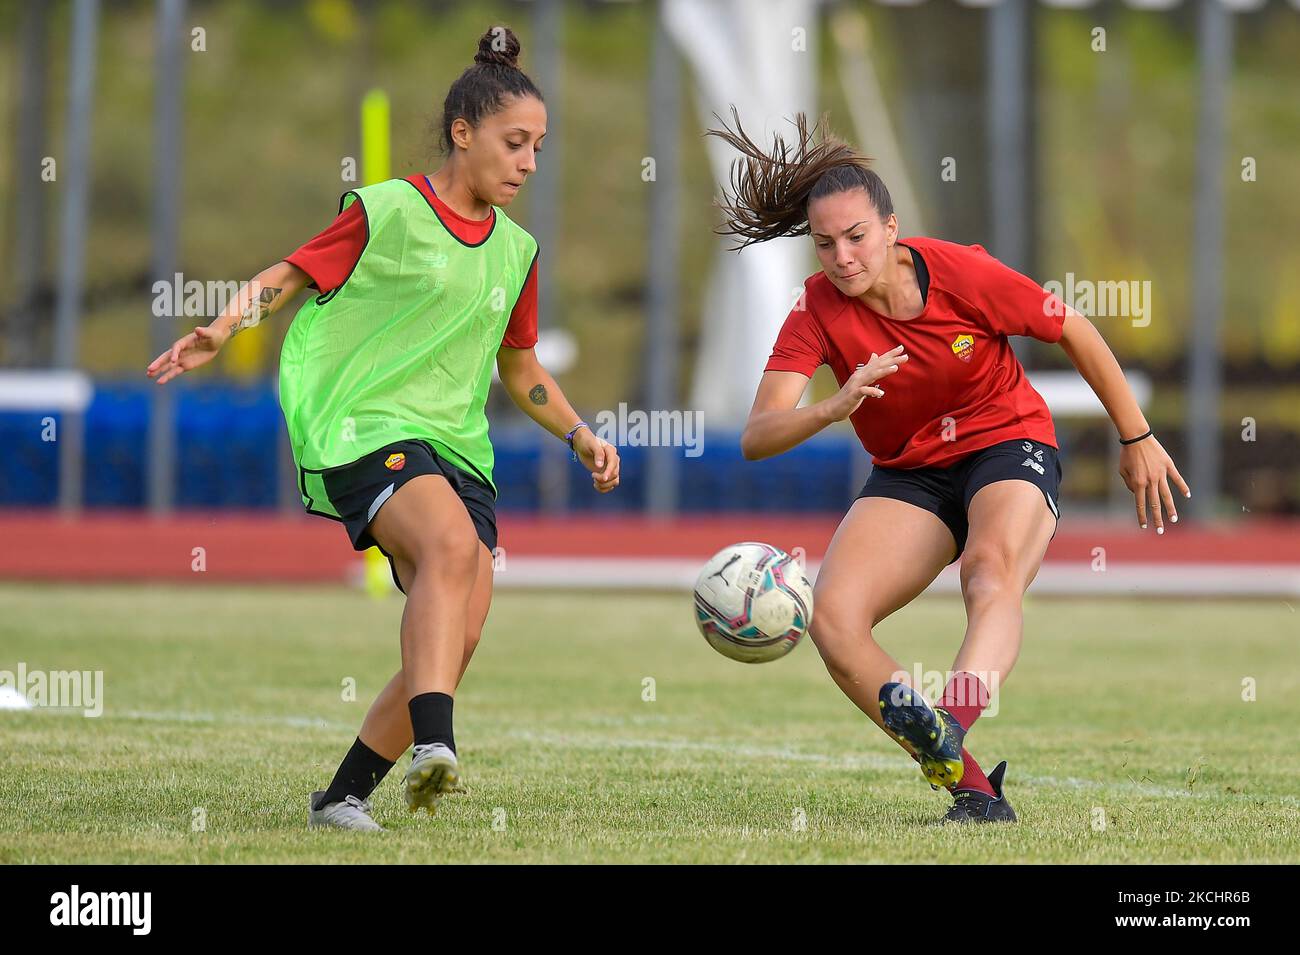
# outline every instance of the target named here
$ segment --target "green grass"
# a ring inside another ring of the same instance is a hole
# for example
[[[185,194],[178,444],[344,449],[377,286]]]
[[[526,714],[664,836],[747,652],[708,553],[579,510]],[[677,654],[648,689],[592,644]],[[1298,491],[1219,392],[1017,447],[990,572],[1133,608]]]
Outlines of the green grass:
[[[986,764],[1009,759],[1009,794],[1023,820],[1016,827],[940,828],[931,825],[947,805],[894,745],[841,697],[809,644],[775,665],[743,666],[720,658],[696,635],[685,596],[501,593],[478,654],[458,697],[457,735],[472,794],[444,800],[437,818],[405,814],[395,772],[375,794],[376,816],[391,831],[378,837],[305,830],[306,794],[323,785],[354,735],[369,700],[396,667],[401,598],[377,602],[350,590],[0,585],[0,669],[103,669],[105,712],[95,720],[54,710],[0,711],[0,862],[1193,862],[1300,862],[1300,766],[1289,730],[1300,722],[1300,674],[1295,666],[1296,614],[1283,602],[1028,601],[1026,646],[996,715],[976,724],[971,748]],[[947,667],[960,639],[964,613],[955,599],[922,599],[883,625],[880,639],[905,666]],[[1240,700],[1244,677],[1256,678],[1258,702]],[[355,678],[358,702],[341,701],[341,683]],[[191,832],[194,809],[206,812],[206,831]],[[646,677],[655,679],[655,701],[641,699]],[[1092,828],[1098,806],[1106,813],[1105,831]]]

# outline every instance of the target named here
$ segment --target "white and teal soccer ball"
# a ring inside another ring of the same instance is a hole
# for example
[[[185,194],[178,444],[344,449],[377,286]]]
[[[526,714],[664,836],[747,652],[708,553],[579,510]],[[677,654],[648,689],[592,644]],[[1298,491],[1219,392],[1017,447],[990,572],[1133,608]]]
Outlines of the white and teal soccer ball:
[[[785,655],[795,647],[808,629],[813,609],[813,589],[799,561],[780,549],[764,543],[744,542],[726,547],[711,558],[700,573],[694,590],[696,622],[704,637],[715,650],[727,657],[745,663],[769,662]]]

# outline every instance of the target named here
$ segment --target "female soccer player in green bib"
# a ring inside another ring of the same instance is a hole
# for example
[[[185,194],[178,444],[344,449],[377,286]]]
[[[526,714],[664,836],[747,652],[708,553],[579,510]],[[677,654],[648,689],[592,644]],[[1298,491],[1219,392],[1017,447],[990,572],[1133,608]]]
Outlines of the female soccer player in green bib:
[[[401,667],[372,705],[328,789],[311,794],[309,825],[377,831],[367,798],[409,745],[416,744],[404,787],[407,806],[432,812],[439,797],[460,787],[452,720],[453,696],[479,638],[491,599],[496,532],[493,457],[485,409],[494,358],[503,386],[518,406],[553,435],[566,439],[602,494],[619,484],[619,454],[581,421],[535,356],[537,242],[503,213],[533,171],[547,127],[542,94],[516,64],[521,45],[511,30],[495,26],[481,38],[475,61],[451,86],[443,106],[442,135],[448,158],[437,172],[362,187],[345,194],[335,223],[285,260],[261,272],[221,316],[178,341],[147,368],[160,385],[209,361],[232,335],[259,322],[309,285],[320,291],[298,311],[284,343],[280,368],[280,395],[306,510],[344,523],[355,550],[379,546],[407,600],[401,626]]]

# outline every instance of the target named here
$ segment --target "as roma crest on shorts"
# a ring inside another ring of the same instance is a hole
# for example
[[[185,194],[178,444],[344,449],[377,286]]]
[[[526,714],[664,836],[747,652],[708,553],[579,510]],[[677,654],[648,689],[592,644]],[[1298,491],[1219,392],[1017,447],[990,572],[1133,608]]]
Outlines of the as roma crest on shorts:
[[[959,358],[965,362],[970,362],[973,356],[974,339],[972,335],[966,334],[961,334],[954,339],[951,346],[953,353]]]
[[[397,471],[403,469],[405,462],[405,453],[393,453],[385,460],[385,467],[390,470]]]

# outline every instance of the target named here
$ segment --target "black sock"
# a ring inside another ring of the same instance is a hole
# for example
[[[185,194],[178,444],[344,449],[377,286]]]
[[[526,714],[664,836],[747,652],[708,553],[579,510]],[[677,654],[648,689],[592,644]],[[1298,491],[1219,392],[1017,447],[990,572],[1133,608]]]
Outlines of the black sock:
[[[452,718],[453,698],[448,694],[436,692],[419,694],[411,699],[408,704],[413,729],[414,743],[420,745],[435,743],[443,743],[455,752]]]
[[[349,794],[363,800],[368,798],[394,764],[371,749],[358,737],[341,763],[329,787],[318,800],[315,809],[330,803],[343,801]]]

